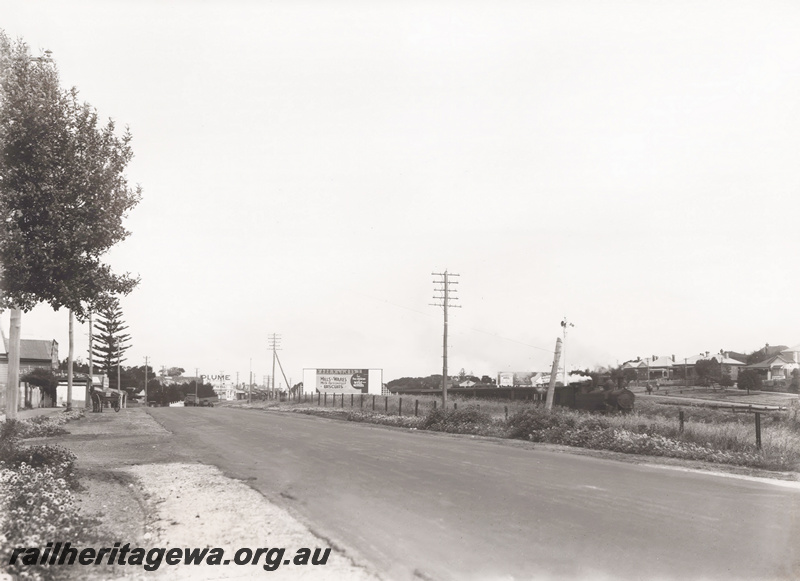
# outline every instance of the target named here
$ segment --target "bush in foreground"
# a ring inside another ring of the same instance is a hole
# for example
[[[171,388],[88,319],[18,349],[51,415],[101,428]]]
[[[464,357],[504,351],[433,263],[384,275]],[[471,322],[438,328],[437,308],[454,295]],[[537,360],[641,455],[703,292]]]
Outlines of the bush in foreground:
[[[64,447],[52,444],[28,446],[22,446],[22,438],[49,436],[67,432],[61,427],[66,421],[82,416],[82,410],[61,415],[25,420],[9,420],[0,424],[0,561],[10,573],[21,579],[58,579],[70,577],[71,567],[26,566],[18,559],[15,565],[6,565],[14,547],[42,547],[58,538],[67,539],[74,545],[89,545],[98,544],[97,520],[82,516],[74,502],[73,492],[78,484],[74,469],[75,455]]]

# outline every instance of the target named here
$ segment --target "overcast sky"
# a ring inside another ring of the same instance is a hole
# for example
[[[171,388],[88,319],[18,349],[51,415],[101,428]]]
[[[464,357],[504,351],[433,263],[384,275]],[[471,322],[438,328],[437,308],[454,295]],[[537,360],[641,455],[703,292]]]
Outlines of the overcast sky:
[[[371,367],[384,369],[384,379],[442,373],[442,311],[434,303],[433,272],[458,272],[459,306],[450,313],[450,370],[495,375],[498,371],[548,370],[563,317],[574,323],[566,342],[567,365],[585,368],[654,355],[690,356],[703,351],[752,351],[766,344],[800,344],[800,194],[800,4],[795,1],[452,1],[330,1],[58,2],[0,0],[0,28],[28,42],[34,54],[51,49],[65,87],[72,86],[105,117],[131,128],[135,158],[128,168],[128,180],[143,187],[143,199],[126,220],[132,236],[106,256],[116,271],[140,274],[142,283],[121,304],[133,339],[127,363],[184,367],[188,373],[225,374],[272,374],[268,334],[280,334],[282,366],[294,384],[306,367]],[[67,314],[40,307],[23,317],[22,337],[59,340],[62,359],[67,353]],[[78,327],[76,354],[86,359],[88,326]],[[0,318],[7,335],[8,313]]]

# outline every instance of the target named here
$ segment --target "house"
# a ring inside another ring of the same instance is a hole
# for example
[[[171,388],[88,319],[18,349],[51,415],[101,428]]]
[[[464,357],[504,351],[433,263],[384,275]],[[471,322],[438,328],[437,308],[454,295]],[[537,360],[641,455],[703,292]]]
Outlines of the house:
[[[636,379],[648,379],[648,366],[646,361],[639,358],[635,360],[625,361],[622,366],[622,371],[626,371],[633,370],[636,374]]]
[[[745,366],[746,369],[751,369],[761,374],[764,379],[769,380],[783,380],[790,379],[792,372],[796,369],[800,369],[800,345],[794,347],[786,348],[780,352],[771,356],[764,360],[757,363]]]
[[[698,375],[696,369],[697,362],[701,360],[711,360],[720,366],[720,376],[728,375],[732,380],[736,380],[740,369],[746,367],[743,362],[729,356],[728,352],[712,353],[707,351],[677,360],[673,364],[674,378],[692,380],[698,379]]]
[[[648,370],[648,379],[672,379],[674,367],[675,359],[674,355],[670,356],[658,356],[654,355],[650,358],[646,359]]]
[[[55,371],[58,367],[58,342],[53,340],[20,339],[20,378],[37,368],[45,368]],[[5,409],[5,399],[8,382],[8,341],[2,329],[0,329],[0,336],[2,336],[2,343],[0,351],[0,409]],[[27,386],[24,382],[20,382],[19,406],[23,407],[27,404],[33,407],[42,407],[55,403],[43,400],[39,389]]]
[[[671,379],[673,376],[674,360],[674,356],[658,356],[654,355],[651,357],[642,359],[637,357],[637,359],[625,362],[622,366],[623,371],[630,369],[635,370],[637,379],[641,380],[662,379]]]

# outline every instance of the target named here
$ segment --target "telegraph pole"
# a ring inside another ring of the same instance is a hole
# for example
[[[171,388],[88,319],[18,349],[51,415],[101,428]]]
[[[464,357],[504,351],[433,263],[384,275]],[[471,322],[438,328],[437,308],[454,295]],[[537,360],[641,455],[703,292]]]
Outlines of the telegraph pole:
[[[145,403],[145,407],[149,406],[148,405],[148,392],[147,388],[148,380],[148,356],[146,356],[145,359],[145,376],[144,383]]]
[[[250,358],[249,380],[248,387],[248,404],[252,404],[252,378],[253,374],[252,373],[252,358]]]
[[[448,273],[446,269],[443,273],[432,273],[433,276],[443,277],[433,281],[436,286],[434,290],[435,292],[434,299],[442,302],[431,303],[431,306],[441,306],[443,309],[444,320],[443,333],[443,364],[442,395],[443,409],[446,405],[447,401],[448,365],[448,307],[460,308],[460,305],[451,305],[450,302],[458,298],[454,294],[456,289],[451,289],[451,285],[459,284],[458,282],[450,280],[450,277],[456,277],[460,274]]]
[[[92,408],[91,394],[93,390],[93,313],[90,309],[88,316],[89,328],[89,382],[86,387],[86,398],[85,407],[87,410]]]
[[[273,356],[272,367],[272,387],[271,391],[274,398],[275,386],[275,368],[277,353],[275,352],[281,348],[279,347],[280,341],[280,335],[273,333],[269,339],[270,343],[270,347],[272,351]]]
[[[551,370],[551,375],[547,395],[546,404],[545,406],[548,411],[552,410],[554,400],[556,379],[562,347],[562,342],[561,338],[557,338],[553,363]]]
[[[561,323],[563,331],[562,356],[561,356],[563,363],[563,384],[566,388],[568,385],[567,379],[568,380],[566,363],[565,352],[565,347],[567,332],[568,327],[574,327],[574,324],[568,322],[566,315]]]

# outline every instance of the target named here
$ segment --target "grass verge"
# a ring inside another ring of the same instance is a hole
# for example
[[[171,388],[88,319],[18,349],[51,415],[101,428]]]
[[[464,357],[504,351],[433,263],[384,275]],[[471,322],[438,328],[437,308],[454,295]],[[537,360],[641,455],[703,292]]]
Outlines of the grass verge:
[[[699,407],[676,406],[652,402],[638,402],[634,413],[623,415],[599,415],[557,407],[550,412],[539,406],[515,402],[500,402],[496,400],[464,400],[450,403],[457,409],[434,407],[430,398],[421,405],[406,397],[403,403],[397,397],[367,396],[365,406],[357,395],[353,400],[340,398],[328,406],[318,405],[315,400],[308,402],[261,402],[250,407],[276,408],[358,422],[366,422],[414,429],[499,437],[640,455],[657,456],[778,471],[800,472],[800,402],[793,402],[788,411],[761,413],[761,449],[756,444],[754,415],[749,413],[736,413]]]

